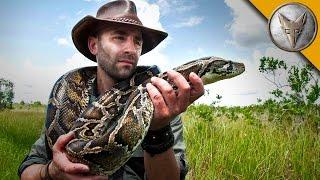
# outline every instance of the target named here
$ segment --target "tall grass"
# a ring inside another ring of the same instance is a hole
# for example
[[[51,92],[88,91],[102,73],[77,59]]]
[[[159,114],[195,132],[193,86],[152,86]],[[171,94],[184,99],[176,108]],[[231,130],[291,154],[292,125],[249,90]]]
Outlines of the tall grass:
[[[279,108],[274,111],[267,107],[260,106],[227,108],[212,108],[208,106],[195,106],[190,108],[185,115],[184,132],[187,148],[187,157],[190,167],[188,179],[320,179],[320,136],[316,121],[319,116],[319,109],[315,109],[308,107],[311,110],[302,117],[290,112],[286,115],[283,109]],[[297,123],[301,118],[305,120]],[[261,112],[257,114],[259,107]],[[280,120],[274,117],[282,117]],[[287,118],[292,120],[290,123]]]
[[[297,107],[290,105],[280,105],[272,102],[261,105],[245,107],[235,107],[231,108],[221,107],[216,108],[204,105],[191,106],[184,115],[184,130],[185,140],[187,147],[187,158],[189,166],[189,172],[186,179],[319,179],[320,175],[320,108],[316,106],[305,106]],[[34,142],[38,138],[43,126],[44,112],[31,109],[27,111],[20,108],[17,110],[0,112],[0,179],[18,179],[17,172],[17,168]]]
[[[18,179],[17,172],[18,167],[26,155],[29,151],[31,146],[39,136],[43,126],[44,112],[38,111],[34,111],[30,112],[26,111],[2,111],[0,114],[0,175],[0,179]]]

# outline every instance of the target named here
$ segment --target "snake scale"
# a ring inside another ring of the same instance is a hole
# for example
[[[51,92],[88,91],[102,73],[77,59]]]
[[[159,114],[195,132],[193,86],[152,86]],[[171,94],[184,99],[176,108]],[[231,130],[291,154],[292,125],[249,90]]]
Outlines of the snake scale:
[[[153,115],[154,108],[151,100],[146,90],[145,86],[152,76],[157,76],[170,82],[166,73],[160,73],[155,66],[147,68],[138,66],[136,71],[130,79],[120,82],[98,97],[97,101],[90,103],[90,94],[93,90],[96,77],[96,67],[86,67],[71,71],[62,76],[56,83],[51,93],[48,105],[46,125],[46,137],[49,147],[52,148],[58,137],[71,131],[75,131],[75,138],[67,144],[66,149],[69,156],[73,162],[79,162],[89,165],[92,174],[107,175],[112,174],[128,161],[137,147],[140,145],[146,134],[150,125]],[[209,84],[221,80],[231,78],[240,74],[245,71],[244,64],[240,63],[229,61],[216,57],[206,57],[189,62],[174,69],[176,71],[182,74],[186,79],[191,72],[195,72],[202,80],[204,84]]]

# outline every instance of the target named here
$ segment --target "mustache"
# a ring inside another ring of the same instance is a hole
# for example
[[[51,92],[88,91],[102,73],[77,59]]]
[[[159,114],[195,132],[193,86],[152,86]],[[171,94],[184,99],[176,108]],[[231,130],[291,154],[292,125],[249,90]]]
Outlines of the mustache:
[[[117,58],[118,60],[119,61],[123,59],[129,60],[133,62],[137,62],[138,60],[138,56],[137,55],[132,53],[133,54],[129,53],[125,53],[123,54],[122,54]]]

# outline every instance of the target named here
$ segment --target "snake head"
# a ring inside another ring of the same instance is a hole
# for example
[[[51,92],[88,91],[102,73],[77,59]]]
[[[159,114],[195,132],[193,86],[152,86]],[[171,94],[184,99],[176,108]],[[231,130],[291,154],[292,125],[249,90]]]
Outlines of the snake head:
[[[239,75],[245,71],[245,67],[243,63],[234,62],[232,61],[228,61],[221,59],[212,58],[207,60],[205,71],[202,72],[200,76],[204,84],[208,84],[216,82],[220,80],[228,79],[236,76]]]

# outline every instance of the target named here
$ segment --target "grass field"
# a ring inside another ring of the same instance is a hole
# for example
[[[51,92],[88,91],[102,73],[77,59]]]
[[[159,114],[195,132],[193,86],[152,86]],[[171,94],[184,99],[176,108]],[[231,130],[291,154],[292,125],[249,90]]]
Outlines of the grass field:
[[[194,106],[190,108],[185,115],[185,125],[184,130],[187,147],[187,155],[190,167],[188,178],[191,179],[320,179],[320,111],[319,107],[286,107],[275,104],[270,105],[267,104],[263,105],[240,108],[214,108],[207,106]]]
[[[217,108],[202,105],[190,107],[184,115],[184,132],[187,149],[187,156],[189,167],[188,179],[320,179],[320,108],[317,106],[305,106],[301,107],[283,106],[275,104],[264,104],[255,106],[227,108],[223,107]],[[43,108],[24,110],[22,107],[15,110],[0,112],[0,179],[18,179],[17,174],[17,168],[32,144],[38,137],[43,126],[44,112]]]
[[[29,111],[18,110],[16,111],[4,111],[0,112],[0,168],[0,179],[18,179],[17,173],[17,169],[21,161],[22,161],[32,145],[38,137],[41,131],[43,125],[44,111]]]

